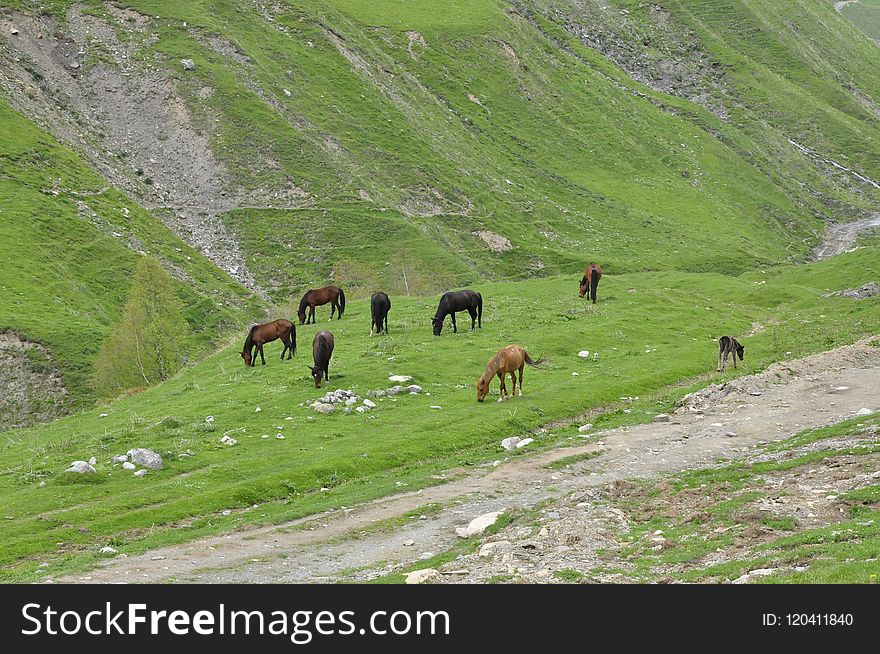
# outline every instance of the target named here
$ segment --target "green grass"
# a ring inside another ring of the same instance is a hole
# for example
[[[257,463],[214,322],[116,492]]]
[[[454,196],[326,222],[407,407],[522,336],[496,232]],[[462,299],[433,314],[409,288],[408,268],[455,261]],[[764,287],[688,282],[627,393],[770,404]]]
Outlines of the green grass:
[[[846,5],[840,13],[868,36],[875,40],[880,40],[880,0],[859,0],[859,2]]]
[[[821,297],[825,285],[844,285],[876,266],[875,252],[866,249],[809,267],[800,285],[789,280],[793,269],[760,271],[741,278],[704,274],[661,273],[606,276],[597,306],[575,299],[572,278],[480,285],[485,299],[484,328],[471,334],[467,329],[433,338],[429,322],[437,298],[393,298],[389,337],[368,337],[367,301],[350,301],[344,320],[327,323],[328,311],[319,309],[317,327],[333,329],[337,344],[331,367],[331,388],[350,388],[359,393],[390,386],[389,374],[411,374],[426,392],[383,399],[372,414],[320,416],[302,405],[320,396],[308,376],[309,344],[316,326],[298,328],[299,355],[290,362],[277,362],[279,347],[267,346],[269,366],[241,367],[239,340],[162,385],[95,410],[40,427],[6,433],[0,489],[10,519],[0,522],[2,576],[7,579],[34,579],[41,562],[52,561],[51,573],[94,564],[97,549],[109,542],[128,553],[251,524],[276,523],[391,493],[437,483],[441,471],[499,458],[499,440],[598,407],[606,407],[608,423],[645,420],[689,389],[681,380],[713,380],[716,344],[710,339],[722,332],[741,333],[753,322],[776,318],[782,322],[751,338],[746,362],[735,374],[746,374],[796,350],[796,356],[847,342],[880,328],[876,302]],[[534,354],[550,357],[546,369],[526,372],[524,397],[504,403],[476,403],[473,383],[496,348],[517,341]],[[140,479],[106,463],[110,456],[142,445],[163,453],[167,466]],[[73,459],[99,458],[98,475],[73,478],[61,472]],[[565,442],[570,432],[560,428],[536,436],[535,448]],[[601,354],[598,361],[580,359],[576,353],[585,346]],[[225,433],[239,440],[231,449],[218,443]],[[640,401],[621,405],[619,396],[640,396]],[[189,459],[176,456],[190,448],[197,453]],[[787,337],[796,327],[798,340]]]

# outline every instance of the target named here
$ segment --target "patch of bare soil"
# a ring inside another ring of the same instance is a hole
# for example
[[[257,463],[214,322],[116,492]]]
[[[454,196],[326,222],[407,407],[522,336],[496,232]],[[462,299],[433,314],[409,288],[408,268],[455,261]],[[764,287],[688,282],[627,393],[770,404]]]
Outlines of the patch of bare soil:
[[[0,332],[0,431],[53,420],[66,414],[66,402],[68,394],[61,375],[48,352],[42,345],[22,339],[15,332]]]
[[[509,239],[503,236],[487,230],[479,230],[479,231],[472,232],[481,239],[491,251],[498,253],[509,251],[513,249],[513,246]]]
[[[844,253],[852,249],[858,237],[863,234],[880,228],[880,213],[875,213],[868,217],[857,221],[829,226],[820,245],[814,249],[814,258],[818,260],[825,259]]]
[[[880,349],[867,339],[850,346],[769,367],[766,371],[709,387],[706,392],[691,395],[670,420],[600,432],[583,444],[549,450],[530,456],[517,456],[474,472],[450,471],[449,475],[461,475],[448,482],[416,492],[403,493],[350,509],[332,511],[285,525],[251,528],[111,561],[88,574],[57,581],[128,582],[188,581],[199,582],[301,582],[346,579],[365,580],[394,571],[449,548],[457,539],[454,530],[484,512],[518,510],[551,500],[540,515],[547,535],[524,531],[516,522],[489,540],[506,540],[491,557],[475,555],[443,568],[468,570],[466,574],[444,576],[445,581],[474,582],[500,574],[528,581],[551,579],[552,566],[592,568],[616,542],[616,535],[630,518],[604,499],[613,483],[714,465],[721,458],[746,457],[756,445],[849,418],[865,407],[875,409],[880,385]],[[404,515],[428,504],[442,504],[443,510],[390,531],[370,530],[375,523]],[[597,455],[557,470],[547,467],[551,462],[577,455]]]

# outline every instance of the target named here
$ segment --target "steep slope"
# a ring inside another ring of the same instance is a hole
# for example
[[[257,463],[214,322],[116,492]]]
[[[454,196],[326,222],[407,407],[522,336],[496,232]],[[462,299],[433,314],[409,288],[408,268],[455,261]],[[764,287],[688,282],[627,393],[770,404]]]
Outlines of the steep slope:
[[[0,32],[8,75],[3,87],[14,103],[84,150],[95,166],[238,279],[282,301],[321,280],[336,279],[364,293],[379,285],[394,291],[428,292],[484,278],[506,279],[577,270],[587,259],[601,259],[611,271],[664,269],[742,271],[758,262],[803,260],[825,221],[846,219],[876,205],[878,197],[877,48],[824,3],[667,2],[660,6],[625,0],[452,1],[433,5],[346,1],[177,3],[165,0],[71,3],[57,0],[36,16],[9,11]]]

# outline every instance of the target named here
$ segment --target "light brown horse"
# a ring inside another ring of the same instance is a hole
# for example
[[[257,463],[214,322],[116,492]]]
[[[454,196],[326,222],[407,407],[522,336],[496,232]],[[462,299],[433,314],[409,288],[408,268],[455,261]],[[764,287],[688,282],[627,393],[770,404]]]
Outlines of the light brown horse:
[[[543,356],[536,361],[532,360],[526,351],[515,343],[499,350],[495,356],[489,361],[485,371],[477,382],[477,401],[482,402],[488,393],[492,378],[497,375],[500,381],[500,393],[499,402],[503,401],[507,395],[505,379],[508,372],[513,380],[513,390],[510,397],[515,396],[517,382],[516,371],[519,370],[519,396],[522,396],[523,371],[525,364],[532,366],[538,366],[546,360]]]
[[[340,287],[334,286],[327,286],[322,288],[309,290],[305,293],[300,302],[297,314],[300,324],[309,322],[315,324],[315,306],[332,303],[331,314],[330,319],[332,320],[334,312],[338,311],[338,319],[341,318],[344,312],[346,302],[344,292]],[[309,311],[308,321],[306,315],[307,307]]]
[[[579,297],[583,297],[589,293],[593,303],[596,303],[596,296],[598,283],[602,276],[602,271],[601,266],[592,262],[585,270],[579,288]]]
[[[255,360],[254,347],[262,360],[262,365],[266,364],[263,352],[263,345],[280,338],[285,345],[281,355],[282,362],[286,352],[290,360],[291,354],[296,352],[296,332],[294,324],[290,321],[285,319],[279,319],[268,323],[255,325],[251,328],[241,353],[245,366],[255,366]]]

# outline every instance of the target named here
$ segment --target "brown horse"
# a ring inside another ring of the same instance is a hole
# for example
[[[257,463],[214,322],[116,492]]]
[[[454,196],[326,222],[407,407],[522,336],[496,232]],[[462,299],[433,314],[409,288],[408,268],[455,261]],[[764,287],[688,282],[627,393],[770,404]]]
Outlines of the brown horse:
[[[589,293],[593,303],[596,303],[596,296],[598,283],[602,276],[602,271],[601,266],[592,262],[585,270],[579,288],[579,297],[583,297]]]
[[[346,304],[344,292],[340,287],[334,286],[327,286],[322,288],[309,290],[305,293],[300,302],[297,314],[300,324],[307,323],[306,308],[309,310],[308,322],[315,324],[315,306],[332,303],[331,314],[330,320],[338,309],[338,319],[342,317]]]
[[[508,372],[513,380],[513,391],[510,397],[515,396],[517,382],[516,371],[519,370],[519,396],[522,396],[523,371],[525,364],[532,366],[538,366],[546,360],[543,356],[536,361],[532,360],[526,351],[515,343],[499,350],[495,356],[489,361],[485,371],[477,382],[477,401],[482,402],[488,393],[492,378],[497,375],[500,381],[500,393],[499,402],[503,401],[507,395],[505,379]]]
[[[315,365],[310,370],[315,382],[315,387],[320,389],[322,377],[329,382],[329,363],[334,347],[334,339],[332,333],[328,331],[320,331],[315,336],[313,340],[313,357]]]
[[[289,361],[291,354],[296,352],[296,332],[294,324],[290,321],[285,319],[279,319],[268,323],[255,325],[251,328],[241,353],[245,366],[255,366],[255,360],[254,347],[262,360],[262,365],[266,364],[263,351],[264,344],[280,338],[285,345],[281,355],[282,362],[287,352]]]

